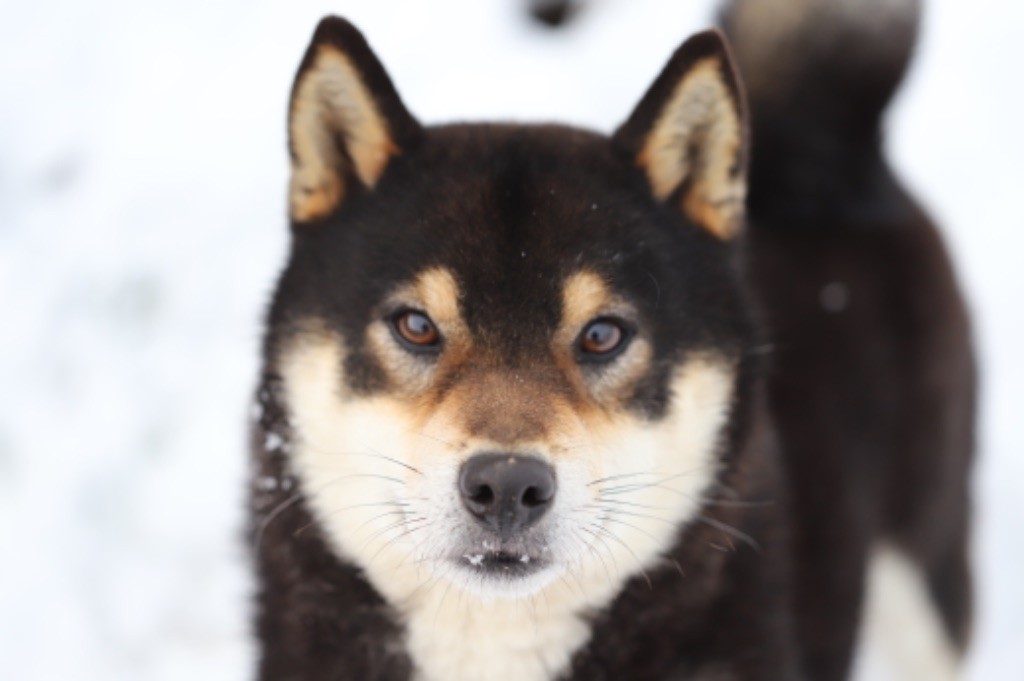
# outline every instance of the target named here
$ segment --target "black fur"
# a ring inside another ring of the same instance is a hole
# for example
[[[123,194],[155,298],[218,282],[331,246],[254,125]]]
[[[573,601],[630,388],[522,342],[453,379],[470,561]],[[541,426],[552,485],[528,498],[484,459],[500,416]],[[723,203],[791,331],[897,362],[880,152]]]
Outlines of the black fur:
[[[769,403],[783,446],[785,470],[793,490],[796,609],[807,677],[826,681],[847,678],[859,618],[868,551],[881,540],[900,548],[921,565],[955,647],[967,646],[971,606],[968,560],[969,482],[974,440],[976,378],[967,312],[936,226],[895,179],[882,153],[882,113],[902,77],[913,48],[917,25],[915,2],[873,42],[860,27],[819,19],[782,38],[772,47],[791,55],[794,72],[786,84],[758,78],[770,67],[745,53],[735,17],[747,9],[743,0],[735,0],[723,15],[725,30],[735,39],[740,70],[764,85],[750,89],[754,144],[750,172],[747,272],[772,349],[768,387]]]
[[[347,49],[400,137],[402,147],[372,191],[358,191],[322,222],[295,226],[292,253],[270,308],[260,400],[263,414],[254,433],[253,544],[259,582],[258,624],[261,680],[407,680],[413,671],[402,644],[402,623],[354,567],[335,558],[288,468],[289,425],[276,365],[282,345],[306,318],[322,319],[349,342],[344,378],[355,392],[370,395],[385,388],[380,368],[362,343],[366,324],[383,313],[381,302],[393,286],[434,263],[453,270],[467,298],[459,303],[471,331],[513,366],[527,366],[543,354],[548,335],[559,321],[560,281],[582,266],[598,270],[638,307],[656,354],[649,373],[628,401],[630,410],[656,421],[666,410],[670,369],[691,353],[713,348],[736,359],[740,369],[730,426],[722,446],[723,469],[698,522],[683,530],[661,566],[630,581],[607,611],[592,613],[592,640],[576,654],[565,680],[840,679],[846,675],[859,609],[868,547],[881,536],[901,546],[924,565],[955,641],[964,642],[970,614],[965,545],[967,528],[966,477],[972,437],[973,373],[965,315],[946,256],[931,224],[895,182],[880,156],[876,122],[887,95],[872,104],[846,146],[846,124],[816,113],[800,121],[828,153],[804,153],[806,143],[752,98],[755,144],[752,154],[751,227],[746,244],[726,243],[693,224],[674,205],[655,202],[634,157],[636,139],[668,85],[656,86],[614,142],[596,134],[558,126],[466,125],[422,128],[406,113],[389,80],[355,29],[340,20],[326,20],[316,34]],[[845,284],[850,304],[839,314],[821,309],[821,288],[835,281]],[[822,175],[828,190],[820,202],[805,203],[803,177]],[[779,106],[824,111],[802,90]],[[773,352],[763,361],[765,333]]]

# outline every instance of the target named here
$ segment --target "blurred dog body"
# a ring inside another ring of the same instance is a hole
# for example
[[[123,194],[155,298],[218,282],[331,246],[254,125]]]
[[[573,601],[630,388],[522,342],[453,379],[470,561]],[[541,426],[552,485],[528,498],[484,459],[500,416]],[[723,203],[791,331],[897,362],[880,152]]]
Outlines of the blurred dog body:
[[[907,678],[952,678],[965,642],[969,616],[966,475],[971,450],[973,372],[964,308],[935,230],[893,179],[880,155],[879,118],[904,69],[916,26],[915,3],[869,2],[893,14],[868,23],[833,2],[735,2],[722,16],[750,95],[755,145],[748,169],[747,106],[729,51],[718,32],[701,33],[681,46],[630,117],[611,138],[562,126],[470,125],[423,127],[411,116],[363,36],[341,19],[324,19],[300,67],[290,106],[292,252],[269,313],[254,451],[253,538],[260,586],[258,624],[261,679],[543,680],[548,679],[843,679],[849,672],[863,609],[919,614],[904,667]],[[885,50],[862,47],[883,37]]]
[[[950,678],[968,640],[971,605],[968,553],[969,473],[973,454],[976,384],[968,318],[949,259],[931,220],[901,186],[883,157],[882,115],[903,76],[915,44],[920,8],[918,0],[733,2],[722,14],[749,96],[755,145],[749,177],[748,226],[749,275],[773,349],[768,385],[770,409],[780,437],[794,506],[796,609],[809,679],[843,679],[862,609],[888,649],[907,647],[891,656],[901,667],[900,678]]]

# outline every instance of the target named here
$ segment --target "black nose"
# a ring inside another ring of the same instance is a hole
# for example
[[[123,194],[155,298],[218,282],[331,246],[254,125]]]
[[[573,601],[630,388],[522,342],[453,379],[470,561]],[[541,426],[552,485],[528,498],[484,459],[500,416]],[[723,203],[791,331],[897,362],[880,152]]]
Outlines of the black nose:
[[[505,538],[539,520],[552,504],[556,490],[554,471],[550,465],[537,458],[515,454],[490,453],[476,455],[465,462],[460,473],[459,486],[464,504],[472,515]]]

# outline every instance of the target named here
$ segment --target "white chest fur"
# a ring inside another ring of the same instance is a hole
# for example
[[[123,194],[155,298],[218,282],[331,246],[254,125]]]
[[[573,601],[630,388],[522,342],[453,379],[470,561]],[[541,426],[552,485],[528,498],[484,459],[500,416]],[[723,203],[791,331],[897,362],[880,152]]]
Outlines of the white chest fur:
[[[501,601],[482,603],[461,593],[444,593],[441,589],[435,597],[428,599],[417,610],[407,613],[407,646],[417,669],[416,681],[549,681],[568,666],[572,656],[589,638],[589,625],[571,612],[549,612],[544,605],[520,601]]]

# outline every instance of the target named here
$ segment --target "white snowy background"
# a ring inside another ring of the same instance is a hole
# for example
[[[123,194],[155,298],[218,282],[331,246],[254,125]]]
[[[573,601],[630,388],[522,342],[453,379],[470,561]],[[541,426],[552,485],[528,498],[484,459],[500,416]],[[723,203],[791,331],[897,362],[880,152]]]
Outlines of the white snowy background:
[[[285,108],[291,77],[316,22],[325,13],[344,14],[364,29],[414,112],[426,122],[489,118],[568,121],[607,131],[624,118],[679,41],[710,21],[711,0],[596,0],[567,31],[550,32],[526,20],[519,0],[218,1],[0,0],[0,678],[15,680],[243,680],[251,674],[253,648],[247,637],[248,575],[241,538],[248,401],[255,375],[260,314],[285,254]],[[902,175],[943,224],[973,309],[984,378],[975,551],[980,598],[971,680],[1024,679],[1024,445],[1018,393],[1024,386],[1024,132],[1024,4],[1013,0],[928,0],[918,60],[889,120],[891,156]]]

